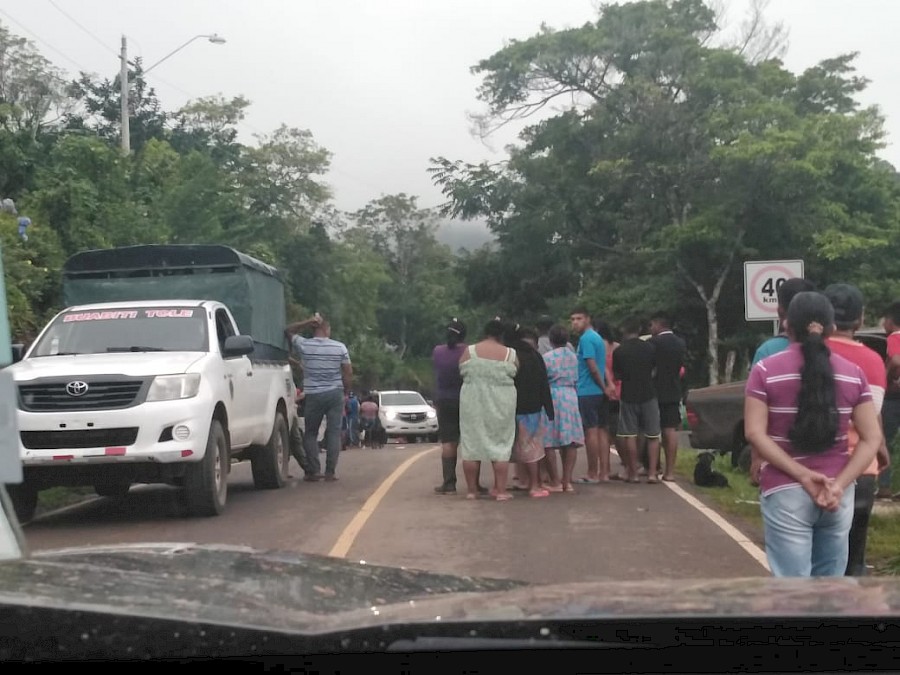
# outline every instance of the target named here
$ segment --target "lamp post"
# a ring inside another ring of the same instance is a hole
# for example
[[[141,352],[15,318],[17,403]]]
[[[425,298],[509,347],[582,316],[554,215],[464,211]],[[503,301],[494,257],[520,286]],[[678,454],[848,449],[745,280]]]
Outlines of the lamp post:
[[[130,153],[129,97],[127,46],[126,38],[123,34],[121,41],[121,50],[120,59],[121,63],[120,78],[121,118],[121,144],[122,152],[126,155]],[[197,39],[204,38],[214,44],[222,44],[227,41],[216,33],[196,35],[162,58],[142,71],[145,74]]]

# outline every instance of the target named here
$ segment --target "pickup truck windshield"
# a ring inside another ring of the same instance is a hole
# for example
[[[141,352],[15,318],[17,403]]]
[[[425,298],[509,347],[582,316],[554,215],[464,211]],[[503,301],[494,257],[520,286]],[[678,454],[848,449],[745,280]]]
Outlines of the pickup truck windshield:
[[[404,392],[402,393],[382,393],[381,402],[383,406],[425,405],[427,403],[419,393]]]
[[[71,311],[58,316],[37,344],[31,356],[36,357],[70,354],[90,354],[115,352],[172,351],[208,351],[207,323],[204,309],[196,307],[161,307],[157,308],[140,307],[109,310]]]

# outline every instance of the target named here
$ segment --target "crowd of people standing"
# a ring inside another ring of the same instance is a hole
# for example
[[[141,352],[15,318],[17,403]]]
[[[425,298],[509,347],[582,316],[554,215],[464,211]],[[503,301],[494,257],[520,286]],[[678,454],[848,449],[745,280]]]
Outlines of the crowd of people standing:
[[[477,341],[468,344],[465,325],[455,319],[448,324],[446,342],[435,347],[433,354],[443,480],[434,490],[440,494],[457,494],[457,466],[461,458],[468,500],[483,497],[506,502],[517,489],[536,499],[575,491],[575,484],[597,484],[617,479],[637,484],[642,473],[649,484],[674,479],[686,343],[672,332],[670,318],[662,311],[651,316],[650,335],[643,334],[641,320],[632,318],[623,325],[624,342],[618,343],[604,322],[594,322],[588,309],[580,306],[570,313],[568,327],[544,317],[534,328],[495,318],[485,324]],[[585,476],[574,478],[578,448],[584,448],[588,467]],[[625,471],[611,473],[610,457],[614,437]],[[482,464],[491,464],[494,483],[490,489],[480,484]],[[659,438],[665,439],[665,472],[658,474]],[[647,454],[639,469],[638,437],[646,438]]]

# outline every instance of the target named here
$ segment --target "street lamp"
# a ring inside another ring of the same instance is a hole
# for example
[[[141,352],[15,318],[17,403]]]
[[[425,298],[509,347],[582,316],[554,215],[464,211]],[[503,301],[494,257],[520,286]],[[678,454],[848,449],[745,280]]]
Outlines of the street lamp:
[[[124,34],[121,39],[121,53],[120,57],[121,63],[120,77],[121,99],[121,144],[123,153],[127,155],[130,151],[129,103],[128,65],[126,39]],[[145,74],[197,39],[204,38],[214,44],[222,44],[227,41],[216,33],[196,35],[174,50],[142,71]]]

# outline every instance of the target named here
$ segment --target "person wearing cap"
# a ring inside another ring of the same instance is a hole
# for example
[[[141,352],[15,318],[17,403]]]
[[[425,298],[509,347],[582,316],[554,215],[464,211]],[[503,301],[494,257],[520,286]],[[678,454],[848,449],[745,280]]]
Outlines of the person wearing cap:
[[[855,332],[862,326],[864,319],[864,301],[861,291],[855,286],[841,283],[828,286],[824,292],[834,308],[834,331],[825,341],[830,351],[858,365],[866,376],[876,410],[880,417],[886,386],[886,378],[883,362],[879,354],[854,338]],[[876,458],[857,479],[856,484],[853,519],[849,536],[849,551],[846,576],[864,576],[866,572],[865,555],[868,525],[875,499],[877,477],[880,470],[889,462],[886,445],[882,439]],[[848,452],[852,454],[858,441],[858,436],[851,421],[848,430]]]
[[[784,281],[777,289],[777,310],[780,329],[779,334],[764,341],[757,349],[751,362],[751,366],[755,365],[761,359],[782,351],[788,347],[789,343],[786,327],[786,321],[787,311],[791,301],[796,294],[806,291],[816,291],[815,285],[811,281],[801,278],[792,278]]]
[[[467,348],[466,339],[466,327],[459,319],[453,318],[446,327],[445,342],[434,347],[432,357],[436,386],[434,398],[438,421],[438,433],[442,448],[441,458],[443,479],[441,484],[434,488],[437,494],[446,495],[456,494],[458,448],[460,437],[460,426],[459,411],[462,382],[459,366],[460,358]],[[479,488],[482,493],[488,492],[485,488]]]

